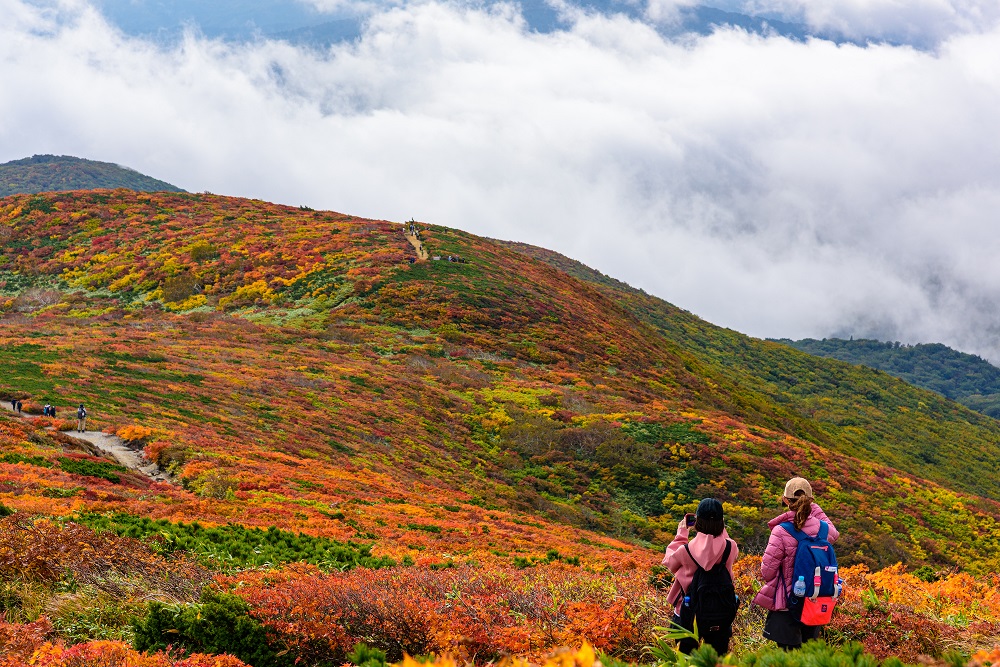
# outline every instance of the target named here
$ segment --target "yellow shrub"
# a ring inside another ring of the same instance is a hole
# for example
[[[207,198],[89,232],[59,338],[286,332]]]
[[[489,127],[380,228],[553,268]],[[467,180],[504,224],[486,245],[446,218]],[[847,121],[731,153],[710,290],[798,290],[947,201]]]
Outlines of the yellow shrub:
[[[154,430],[140,425],[127,425],[118,429],[116,433],[119,437],[126,441],[139,442],[145,441],[152,436]]]

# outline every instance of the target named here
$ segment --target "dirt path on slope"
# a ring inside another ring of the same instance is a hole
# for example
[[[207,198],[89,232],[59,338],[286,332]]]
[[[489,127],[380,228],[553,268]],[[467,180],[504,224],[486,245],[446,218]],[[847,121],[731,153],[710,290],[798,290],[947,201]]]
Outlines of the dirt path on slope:
[[[157,464],[146,460],[143,454],[130,449],[120,437],[99,431],[87,431],[81,432],[72,430],[61,432],[69,437],[85,441],[91,444],[104,454],[106,458],[111,458],[127,469],[136,471],[155,481],[172,482],[170,476],[159,468]],[[2,407],[23,419],[35,416],[24,414],[18,415],[10,406],[9,402],[5,402]]]
[[[171,482],[170,477],[159,468],[157,464],[146,460],[143,454],[130,449],[120,437],[98,431],[86,431],[81,433],[76,431],[64,432],[71,437],[85,440],[116,460],[119,464],[128,469],[137,471],[153,480],[158,481]]]
[[[424,248],[422,243],[418,238],[416,234],[409,234],[408,227],[404,227],[404,233],[407,239],[414,248],[417,253],[419,259],[423,261],[429,258],[428,252]]]

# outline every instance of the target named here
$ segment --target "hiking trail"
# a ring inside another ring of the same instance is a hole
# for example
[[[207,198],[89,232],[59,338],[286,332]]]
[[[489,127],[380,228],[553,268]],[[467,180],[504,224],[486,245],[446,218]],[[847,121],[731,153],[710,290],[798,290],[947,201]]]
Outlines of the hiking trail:
[[[423,246],[423,244],[418,237],[418,233],[411,234],[409,231],[409,226],[407,223],[404,227],[404,233],[407,239],[414,248],[417,253],[419,259],[423,261],[427,260],[429,258],[429,254]]]
[[[98,431],[85,431],[81,433],[74,429],[69,431],[60,431],[66,436],[90,443],[107,458],[111,458],[124,467],[137,472],[155,481],[166,482],[172,482],[171,477],[161,469],[156,463],[146,460],[143,454],[129,448],[123,439],[118,436]],[[36,416],[23,413],[19,415],[11,408],[9,401],[2,404],[7,411],[23,419]]]

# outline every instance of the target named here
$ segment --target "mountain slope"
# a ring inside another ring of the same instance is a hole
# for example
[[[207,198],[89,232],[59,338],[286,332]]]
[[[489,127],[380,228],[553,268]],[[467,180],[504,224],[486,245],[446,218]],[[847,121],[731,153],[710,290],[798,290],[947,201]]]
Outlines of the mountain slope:
[[[920,390],[879,371],[816,358],[773,342],[762,341],[710,324],[685,311],[556,253],[524,244],[506,245],[546,262],[599,287],[604,294],[695,357],[704,374],[727,382],[733,412],[744,418],[792,433],[843,453],[880,462],[951,487],[994,498],[999,497],[993,469],[1000,449],[1000,423],[927,391]]]
[[[892,468],[883,459],[910,464],[886,430],[870,453],[853,441],[867,432],[802,408],[827,398],[779,392],[774,363],[814,384],[840,381],[838,401],[857,408],[855,419],[872,420],[869,391],[892,405],[890,425],[926,429],[932,416],[944,435],[927,432],[928,441],[947,452],[943,437],[960,433],[965,450],[995,457],[995,422],[890,378],[723,331],[640,293],[589,282],[495,242],[452,229],[420,224],[422,241],[431,254],[465,261],[419,261],[399,224],[210,195],[114,192],[14,196],[0,200],[0,360],[8,370],[1,394],[65,407],[85,401],[97,428],[127,433],[177,479],[177,485],[156,485],[138,478],[86,479],[61,467],[68,444],[10,422],[2,439],[0,502],[19,510],[56,514],[93,510],[167,519],[279,527],[348,542],[373,543],[373,556],[438,564],[468,559],[530,562],[552,551],[587,565],[628,567],[657,557],[650,544],[666,541],[680,516],[709,494],[726,500],[730,531],[749,549],[760,548],[784,480],[797,473],[809,476],[842,533],[844,562],[957,564],[978,572],[1000,564],[1000,504],[967,491],[993,491],[993,470],[975,469],[982,479],[950,478],[947,460]]]
[[[14,194],[93,189],[107,189],[124,188],[140,191],[158,191],[181,192],[180,188],[115,164],[83,159],[69,156],[37,155],[31,157],[0,164],[0,197]]]
[[[796,341],[782,339],[777,341],[813,355],[837,359],[878,369],[904,380],[909,383],[941,394],[970,408],[995,418],[1000,417],[1000,369],[978,356],[959,352],[941,344],[902,345],[895,343],[861,339],[857,340],[829,339],[820,340],[808,339]]]

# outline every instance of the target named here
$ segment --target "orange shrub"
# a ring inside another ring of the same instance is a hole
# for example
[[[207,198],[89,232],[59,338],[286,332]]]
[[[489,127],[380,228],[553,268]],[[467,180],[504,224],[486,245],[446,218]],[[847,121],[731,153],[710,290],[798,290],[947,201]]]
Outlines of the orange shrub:
[[[208,574],[198,566],[182,558],[169,558],[158,555],[141,542],[109,533],[98,533],[86,527],[73,523],[66,524],[46,519],[30,521],[19,513],[0,519],[0,577],[52,583],[69,574],[80,585],[88,584],[118,597],[124,597],[133,592],[152,593],[177,600],[194,598]]]
[[[121,438],[126,441],[139,444],[143,444],[153,435],[153,430],[149,428],[139,425],[130,424],[117,429],[116,434]]]
[[[248,573],[218,580],[248,601],[252,614],[307,662],[342,660],[356,642],[362,640],[387,652],[392,659],[431,652],[454,655],[465,660],[486,660],[513,653],[537,657],[558,646],[586,641],[605,650],[638,659],[643,645],[650,642],[653,626],[668,624],[671,612],[641,572],[604,575],[559,565],[520,570],[508,566],[488,565],[432,569],[419,567],[354,571],[324,575],[313,568],[293,567],[279,573]]]
[[[0,667],[247,667],[246,663],[230,655],[217,655],[195,654],[181,660],[161,652],[150,654],[137,652],[126,644],[116,641],[92,641],[68,647],[60,642],[45,642],[29,652],[18,646],[3,645],[3,654],[0,658]]]
[[[996,647],[990,651],[984,650],[978,651],[971,656],[970,667],[995,667],[1000,666],[1000,647]]]

